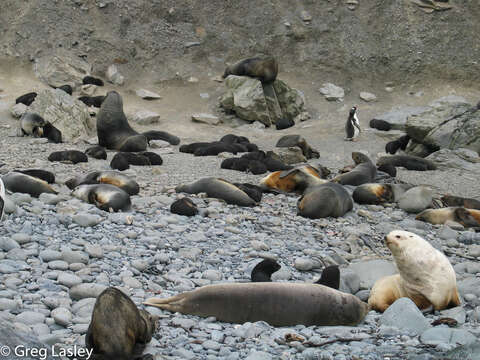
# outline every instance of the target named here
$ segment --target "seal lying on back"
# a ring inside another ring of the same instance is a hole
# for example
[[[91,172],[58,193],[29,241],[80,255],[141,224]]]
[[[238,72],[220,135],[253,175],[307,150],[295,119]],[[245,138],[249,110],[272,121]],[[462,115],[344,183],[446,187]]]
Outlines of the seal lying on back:
[[[265,321],[273,326],[291,326],[295,325],[316,326],[341,325],[352,326],[358,324],[368,312],[368,305],[356,297],[322,285],[315,284],[293,283],[263,282],[259,283],[232,283],[204,286],[193,291],[187,292],[168,298],[150,298],[144,304],[161,308],[169,311],[206,317],[214,316],[219,321],[242,324],[248,322]]]
[[[11,172],[5,175],[4,175],[2,179],[4,183],[6,189],[12,192],[24,193],[29,194],[34,197],[39,197],[41,193],[45,193],[58,194],[47,182],[35,177],[18,172]]]
[[[243,59],[232,65],[227,66],[222,77],[225,78],[230,75],[247,76],[255,78],[259,80],[263,83],[269,83],[273,82],[276,78],[278,73],[278,64],[274,57],[270,56],[260,56],[251,58]]]
[[[376,167],[370,159],[365,154],[358,152],[352,152],[352,158],[356,165],[352,170],[348,172],[335,177],[332,181],[343,185],[352,185],[356,186],[367,183],[371,183],[375,180],[377,171]]]
[[[92,172],[82,177],[71,178],[65,182],[65,185],[71,189],[84,184],[110,184],[115,186],[125,191],[130,195],[135,195],[139,193],[139,186],[137,182],[131,178],[117,171],[111,171],[108,170],[104,171],[98,171]]]
[[[480,201],[472,198],[466,198],[450,195],[444,195],[441,199],[442,202],[445,206],[462,207],[470,209],[475,209],[480,210]]]
[[[327,180],[322,179],[320,174],[314,166],[308,165],[300,165],[292,169],[283,171],[277,171],[270,174],[260,180],[260,187],[266,190],[271,189],[282,192],[291,192],[302,193],[307,187],[323,184],[327,182]]]
[[[93,350],[91,359],[100,360],[110,360],[117,359],[121,360],[140,359],[153,359],[151,355],[141,356],[147,344],[151,339],[156,329],[157,317],[152,315],[146,311],[137,307],[129,297],[116,288],[110,287],[105,290],[97,297],[92,314],[92,317],[85,338],[86,349]]]
[[[396,167],[403,167],[408,170],[425,171],[432,170],[436,170],[436,165],[431,161],[420,157],[407,155],[394,155],[388,156],[380,157],[377,162],[377,166],[380,166],[390,164]]]
[[[298,200],[297,207],[297,214],[303,217],[314,219],[329,217],[338,217],[342,216],[353,208],[353,202],[351,197],[347,191],[342,185],[334,183],[326,183],[323,184],[307,188],[302,197]]]
[[[414,218],[417,220],[428,222],[432,224],[443,224],[448,220],[457,222],[461,224],[465,227],[480,227],[480,210],[470,209],[466,209],[462,207],[447,207],[449,208],[432,209],[428,209],[423,211]]]
[[[96,206],[100,209],[106,211],[129,211],[131,208],[131,202],[129,194],[123,190],[113,185],[107,184],[95,184],[93,185],[82,185],[78,186],[72,191],[72,195],[79,199],[80,199]]]
[[[180,185],[175,188],[176,192],[184,192],[192,194],[205,193],[210,197],[221,199],[228,203],[241,206],[253,206],[257,203],[243,191],[229,182],[223,179],[211,177],[207,177],[196,181],[190,184]]]
[[[387,246],[391,251],[400,274],[397,274],[379,279],[372,288],[368,302],[373,309],[383,312],[396,300],[400,297],[409,297],[421,309],[426,309],[432,304],[435,310],[442,310],[449,307],[455,307],[461,304],[456,284],[456,278],[454,269],[445,255],[433,247],[425,240],[416,234],[400,230],[396,230],[389,233],[385,238]]]

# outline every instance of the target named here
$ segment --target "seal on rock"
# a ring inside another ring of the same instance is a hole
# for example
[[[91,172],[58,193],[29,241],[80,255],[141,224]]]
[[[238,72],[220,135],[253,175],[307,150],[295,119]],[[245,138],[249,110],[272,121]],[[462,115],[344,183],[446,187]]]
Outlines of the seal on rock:
[[[352,152],[352,158],[356,165],[352,170],[346,173],[340,175],[331,180],[333,182],[338,183],[344,185],[351,185],[356,186],[367,183],[370,183],[374,181],[376,177],[376,167],[366,154],[358,152]]]
[[[170,207],[170,211],[175,214],[185,216],[194,216],[198,214],[198,209],[196,205],[190,198],[186,197],[184,197],[173,202]]]
[[[41,169],[31,169],[19,170],[17,169],[13,171],[25,174],[42,180],[50,184],[56,183],[55,182],[55,175],[51,172]]]
[[[85,85],[91,84],[93,85],[100,86],[104,86],[104,82],[101,79],[90,76],[85,76],[82,80],[82,84]]]
[[[37,95],[37,93],[35,92],[30,92],[18,97],[15,102],[17,104],[21,103],[27,106],[30,106],[34,101]]]
[[[25,112],[22,116],[20,120],[20,125],[23,135],[33,135],[37,137],[42,136],[38,129],[43,127],[46,125],[46,121],[38,114],[29,112]]]
[[[54,87],[55,89],[59,89],[65,92],[71,96],[73,92],[73,89],[71,85],[65,84],[67,85],[63,85],[59,87]]]
[[[104,171],[98,171],[92,172],[82,177],[71,178],[64,183],[68,188],[72,190],[76,187],[80,185],[89,184],[108,184],[113,185],[125,191],[130,195],[137,195],[139,192],[139,186],[137,182],[131,178],[117,171],[106,170]]]
[[[410,140],[410,136],[409,135],[405,135],[393,141],[387,143],[385,147],[386,154],[387,153],[394,155],[392,154],[394,154],[400,149],[404,151],[406,148]]]
[[[342,185],[335,183],[327,183],[307,188],[302,196],[297,203],[297,215],[308,218],[315,219],[327,217],[338,217],[342,216],[353,208],[353,202],[351,197],[347,191]]]
[[[441,197],[441,199],[442,203],[446,206],[453,207],[462,207],[470,209],[475,209],[480,210],[480,201],[476,199],[470,198],[466,198],[450,195],[445,195]]]
[[[377,162],[377,166],[387,165],[388,164],[392,165],[396,167],[403,167],[408,170],[425,171],[432,170],[436,170],[437,166],[431,161],[420,157],[408,155],[394,155],[388,156],[380,157]]]
[[[61,151],[53,152],[49,155],[48,160],[52,162],[59,161],[68,161],[74,163],[72,164],[76,164],[80,162],[88,162],[88,158],[86,154],[82,152],[75,150],[64,150],[66,151]]]
[[[278,64],[274,57],[270,56],[259,56],[257,57],[249,58],[241,60],[236,63],[232,65],[227,66],[222,77],[225,78],[230,75],[247,76],[255,78],[259,80],[264,84],[273,82],[276,78],[278,73]]]
[[[230,204],[242,206],[253,206],[257,203],[243,191],[229,182],[223,179],[211,177],[201,179],[189,184],[180,185],[175,188],[176,192],[184,192],[192,194],[197,194],[202,192],[206,193],[210,197],[221,199]]]
[[[321,275],[321,278],[314,283],[322,285],[338,290],[340,286],[340,271],[338,266],[336,265],[332,265],[324,268]]]
[[[271,275],[280,269],[282,266],[272,259],[265,259],[257,264],[254,268],[251,273],[251,282],[271,282]]]
[[[143,309],[139,309],[129,297],[119,290],[113,287],[109,287],[102,292],[97,298],[94,306],[90,323],[85,338],[86,349],[93,350],[91,359],[111,360],[116,359],[152,359],[151,355],[141,356],[148,342],[150,342],[155,331],[158,317],[152,315]]]
[[[214,316],[219,321],[242,324],[248,322],[265,321],[273,326],[314,325],[320,326],[337,325],[355,325],[362,321],[368,312],[368,305],[356,297],[322,285],[315,284],[268,282],[258,283],[231,283],[203,286],[193,291],[187,292],[168,298],[150,298],[143,304],[161,308],[169,311],[206,317]]]
[[[39,197],[41,193],[45,193],[58,194],[47,182],[35,177],[29,175],[13,171],[15,172],[10,172],[3,176],[2,180],[6,189],[13,193],[17,192],[29,194],[34,197]]]
[[[472,209],[468,209],[461,207],[446,207],[448,208],[432,209],[428,209],[423,211],[417,215],[415,219],[418,220],[428,222],[432,224],[443,224],[447,221],[454,221],[461,224],[465,227],[480,227],[480,210]]]
[[[96,159],[101,159],[106,160],[107,158],[107,154],[104,148],[100,146],[94,146],[85,150],[85,154]]]
[[[368,302],[373,309],[383,312],[399,297],[407,296],[421,309],[425,309],[432,305],[436,311],[461,305],[456,283],[455,271],[445,255],[430,245],[430,243],[414,233],[400,230],[394,230],[387,235],[385,239],[388,247],[391,251],[400,274],[379,279],[372,288]]]
[[[106,211],[111,211],[115,212],[120,211],[129,211],[131,208],[131,202],[129,194],[116,186],[108,184],[96,184],[92,185],[80,185],[74,188],[72,195],[79,199],[80,199],[96,206],[100,209]]]
[[[260,187],[265,190],[273,190],[287,193],[291,192],[302,193],[307,188],[311,186],[323,184],[327,182],[326,180],[322,179],[320,174],[314,167],[307,164],[308,165],[301,165],[289,170],[273,172],[260,180]]]
[[[413,187],[413,185],[405,184],[385,184],[371,183],[368,183],[357,186],[353,192],[352,196],[354,201],[359,204],[373,204],[392,203],[397,201],[400,197],[404,193],[408,190]]]

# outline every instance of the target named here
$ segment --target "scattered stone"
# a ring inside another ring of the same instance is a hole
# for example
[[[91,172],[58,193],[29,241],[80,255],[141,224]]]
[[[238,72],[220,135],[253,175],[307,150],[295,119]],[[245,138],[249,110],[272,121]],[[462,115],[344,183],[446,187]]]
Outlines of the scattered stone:
[[[108,81],[116,85],[123,85],[125,80],[123,75],[121,75],[119,71],[117,65],[113,64],[108,67],[106,74],[106,77]]]
[[[55,321],[55,323],[62,326],[66,326],[70,325],[72,320],[72,315],[71,313],[68,309],[60,307],[58,308],[57,308],[51,312],[51,316]]]
[[[96,298],[102,291],[106,289],[106,286],[97,284],[89,283],[85,283],[74,286],[70,289],[69,294],[70,292],[70,297],[74,300],[80,300],[86,298]]]
[[[377,99],[376,95],[368,92],[360,92],[360,93],[359,97],[366,102],[372,102],[377,101]]]
[[[20,103],[13,105],[11,109],[11,113],[14,118],[19,118],[26,112],[28,107],[24,104],[23,103]]]
[[[322,95],[329,101],[343,101],[343,99],[345,95],[344,89],[331,83],[324,83],[320,89],[319,90]]]
[[[429,188],[425,186],[418,186],[408,190],[403,194],[402,194],[398,201],[399,207],[403,210],[410,213],[419,213],[427,208],[431,205],[433,197],[433,191]]]
[[[83,227],[90,227],[94,226],[98,224],[102,221],[102,217],[98,215],[86,213],[80,213],[78,214],[73,216],[72,219],[75,223]]]
[[[157,113],[152,111],[146,110],[141,110],[134,115],[132,121],[140,125],[149,125],[157,123],[160,121],[160,115]]]
[[[203,113],[199,113],[201,114],[193,114],[192,117],[192,121],[195,122],[207,124],[212,125],[217,125],[221,123],[221,120],[216,116],[209,114]]]
[[[474,343],[477,339],[473,334],[468,331],[461,329],[456,329],[441,327],[435,327],[427,330],[420,335],[420,340],[423,344],[437,346],[435,345],[443,344],[454,345],[454,346],[470,344]]]
[[[161,96],[151,91],[144,89],[138,89],[140,90],[136,90],[136,95],[140,97],[145,100],[152,100],[161,99]]]
[[[72,85],[73,87],[81,85],[85,76],[91,73],[91,65],[81,58],[72,55],[66,51],[62,51],[59,53],[57,48],[54,55],[47,51],[47,55],[35,60],[34,69],[35,75],[44,82],[53,87],[59,87],[68,84]]]

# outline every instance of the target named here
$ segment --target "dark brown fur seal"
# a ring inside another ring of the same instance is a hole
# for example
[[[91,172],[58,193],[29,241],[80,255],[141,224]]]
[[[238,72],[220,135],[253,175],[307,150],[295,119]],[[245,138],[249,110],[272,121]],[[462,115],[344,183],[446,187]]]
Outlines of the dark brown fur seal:
[[[150,298],[144,304],[161,308],[169,311],[206,317],[213,316],[220,321],[242,324],[248,322],[265,321],[273,326],[290,326],[297,325],[314,326],[343,325],[352,326],[358,324],[368,312],[368,305],[356,297],[322,285],[314,284],[267,282],[259,283],[232,283],[204,286],[193,291],[187,292],[168,298]]]
[[[73,163],[74,164],[81,162],[88,162],[88,158],[86,154],[82,152],[75,150],[64,150],[66,151],[61,151],[53,152],[49,155],[48,160],[52,162],[59,161],[68,161]]]
[[[62,143],[62,134],[60,130],[59,130],[49,122],[46,122],[44,126],[35,128],[33,133],[35,137],[40,137],[47,138],[49,142],[56,143]]]
[[[37,93],[35,92],[32,92],[25,94],[17,98],[15,102],[16,104],[21,103],[27,106],[30,106],[34,101],[37,95]]]
[[[94,146],[85,150],[85,152],[87,155],[96,159],[101,159],[106,160],[107,158],[107,154],[104,148],[100,146]]]
[[[251,273],[251,282],[271,282],[271,275],[280,269],[282,266],[272,259],[265,259],[257,264],[254,268]]]
[[[190,199],[186,197],[177,200],[172,203],[170,207],[170,211],[175,214],[185,216],[194,216],[198,214],[198,209],[195,203]]]
[[[388,156],[380,157],[377,162],[377,166],[380,166],[388,164],[392,165],[396,167],[403,167],[408,170],[425,171],[432,170],[436,170],[436,165],[431,161],[420,157],[407,155],[394,155]]]
[[[412,187],[412,185],[404,184],[387,184],[367,183],[356,187],[352,195],[354,201],[359,204],[374,204],[391,203],[396,202],[403,193]]]
[[[433,224],[444,224],[447,220],[454,221],[461,224],[465,227],[480,227],[480,210],[472,209],[466,209],[462,207],[450,207],[446,208],[434,209],[429,209],[425,210],[416,216],[416,220],[424,221]]]
[[[113,185],[107,184],[96,184],[92,185],[79,185],[72,191],[72,195],[79,199],[95,205],[98,208],[105,211],[111,211],[115,212],[120,211],[127,211],[131,210],[131,202],[129,194],[123,190]]]
[[[46,121],[38,114],[29,112],[25,112],[20,119],[20,127],[24,135],[32,135],[36,137],[41,137],[41,131],[37,130],[46,125]]]
[[[365,154],[358,152],[352,152],[352,158],[356,165],[354,169],[349,172],[340,175],[334,178],[332,181],[343,185],[352,185],[356,186],[367,183],[370,183],[374,181],[376,177],[376,168],[372,161]]]
[[[373,119],[371,119],[369,124],[371,128],[375,128],[375,129],[383,131],[387,131],[391,130],[391,124],[383,120]]]
[[[55,89],[59,89],[65,92],[70,95],[72,95],[73,91],[73,89],[71,85],[65,84],[67,85],[63,85],[59,87],[54,87]]]
[[[260,180],[260,188],[273,190],[287,193],[294,192],[301,194],[307,188],[311,186],[323,184],[326,182],[315,168],[309,165],[301,165],[292,169],[283,171],[277,171],[270,174]]]
[[[261,187],[252,184],[246,183],[233,183],[233,185],[237,186],[240,190],[244,191],[248,196],[258,203],[262,200],[263,191]]]
[[[58,194],[47,182],[35,177],[31,176],[18,172],[11,172],[5,175],[4,175],[2,179],[6,189],[14,193],[16,192],[29,194],[34,197],[39,197],[41,193],[45,193]]]
[[[103,291],[97,298],[94,307],[91,320],[85,338],[86,349],[93,350],[92,359],[99,360],[126,360],[146,358],[152,359],[151,355],[141,356],[146,346],[150,341],[156,329],[157,317],[152,315],[143,309],[139,309],[128,296],[116,288],[110,287]]]
[[[50,184],[56,183],[55,182],[55,175],[51,172],[45,170],[39,169],[32,169],[18,170],[18,169],[13,171],[21,173],[38,178]]]
[[[327,183],[307,188],[302,197],[298,200],[297,207],[297,214],[303,217],[314,219],[329,217],[338,217],[342,216],[353,208],[353,202],[351,197],[342,185],[334,183]]]
[[[91,84],[93,85],[100,86],[104,86],[104,82],[101,79],[90,76],[85,76],[82,80],[83,85]]]
[[[386,154],[387,153],[394,155],[399,149],[404,151],[406,148],[410,139],[410,135],[405,135],[393,141],[387,143],[385,147]]]
[[[113,185],[125,191],[130,195],[137,195],[139,192],[139,186],[137,182],[131,178],[117,171],[105,170],[107,171],[98,171],[92,172],[84,176],[80,177],[72,178],[66,181],[65,185],[71,189],[73,189],[80,185],[89,184],[108,184]]]
[[[303,137],[299,135],[285,135],[278,140],[276,147],[299,147],[302,151],[303,155],[308,159],[319,158],[320,156],[319,152],[311,147]]]
[[[480,201],[476,199],[470,198],[466,198],[450,195],[446,195],[441,198],[442,203],[446,206],[453,207],[462,207],[470,209],[475,209],[480,210]]]
[[[314,283],[322,285],[338,290],[340,286],[340,271],[338,266],[337,265],[333,265],[324,268],[321,275],[321,278]]]
[[[274,57],[270,56],[260,56],[256,57],[244,59],[232,65],[227,66],[222,77],[225,78],[230,75],[247,76],[255,78],[259,80],[263,83],[269,83],[273,82],[276,78],[278,73],[278,64]]]
[[[105,96],[83,96],[78,98],[78,100],[82,102],[86,105],[90,107],[91,106],[98,108],[100,108],[102,104],[105,99]]]

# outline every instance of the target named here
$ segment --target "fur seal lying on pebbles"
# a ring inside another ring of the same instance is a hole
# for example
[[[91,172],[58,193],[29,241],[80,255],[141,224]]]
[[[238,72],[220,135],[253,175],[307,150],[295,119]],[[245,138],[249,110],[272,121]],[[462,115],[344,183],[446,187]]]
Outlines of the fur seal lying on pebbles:
[[[66,181],[65,184],[71,190],[80,185],[89,184],[108,184],[113,185],[125,191],[130,195],[137,195],[139,192],[139,186],[137,182],[131,178],[117,171],[105,170],[107,171],[98,171],[92,172],[84,176],[80,177],[72,178]]]
[[[47,138],[49,142],[56,143],[62,143],[62,134],[60,130],[59,130],[49,122],[46,122],[44,126],[40,127],[36,127],[33,132],[34,137],[40,137]]]
[[[404,151],[406,148],[410,139],[410,135],[405,135],[393,141],[387,143],[385,147],[385,152],[393,155],[394,154],[400,149]]]
[[[382,164],[384,165],[377,166],[377,170],[380,171],[387,173],[390,177],[396,177],[397,171],[395,167],[391,164]]]
[[[105,96],[83,96],[78,98],[78,100],[82,102],[86,105],[90,107],[92,106],[98,108],[100,108],[102,104],[105,99]]]
[[[276,78],[278,73],[278,64],[274,57],[270,56],[259,56],[257,57],[249,58],[241,60],[236,63],[232,65],[227,66],[222,77],[225,79],[228,75],[247,76],[260,80],[263,83],[269,83],[273,82]]]
[[[36,92],[30,92],[18,97],[15,102],[17,104],[21,103],[27,106],[30,106],[36,98],[37,94]]]
[[[46,125],[46,121],[38,114],[29,112],[25,112],[20,119],[20,126],[21,130],[24,135],[33,135],[37,137],[42,136],[37,129],[44,127]]]
[[[286,165],[279,160],[273,158],[266,154],[262,151],[254,151],[243,155],[239,158],[228,158],[222,161],[221,168],[247,172],[251,172],[253,174],[262,174],[268,171],[275,171],[288,170],[293,168],[292,166]]]
[[[104,82],[101,79],[90,76],[85,76],[82,80],[82,84],[85,85],[91,84],[93,85],[100,86],[104,86]]]
[[[118,152],[112,159],[110,164],[110,168],[122,171],[128,169],[129,165],[142,166],[163,165],[163,160],[160,155],[152,152],[142,152],[138,153],[122,152]]]
[[[85,154],[96,159],[101,159],[106,160],[107,158],[107,154],[104,148],[100,146],[94,146],[85,150]]]
[[[432,224],[443,224],[447,221],[453,221],[461,224],[465,227],[480,227],[480,210],[472,209],[468,209],[461,207],[446,207],[448,208],[432,209],[428,209],[423,211],[417,215],[415,219],[418,220],[428,222]]]
[[[461,305],[456,283],[455,271],[445,255],[431,246],[429,242],[417,235],[406,231],[396,230],[389,233],[385,238],[387,246],[391,251],[400,274],[379,279],[372,288],[368,302],[373,309],[383,312],[397,299],[404,296],[409,297],[421,309],[426,309],[432,304],[435,310],[440,310]]]
[[[342,216],[353,208],[353,202],[351,197],[347,191],[342,185],[334,183],[327,183],[307,188],[302,196],[297,203],[297,215],[308,218],[315,219],[327,217],[338,217]]]
[[[34,197],[39,197],[41,193],[45,193],[58,194],[47,182],[35,177],[25,174],[18,172],[10,172],[3,176],[2,179],[6,189],[13,193],[17,192],[29,194]]]
[[[64,150],[66,151],[61,151],[53,152],[49,155],[48,160],[52,162],[59,161],[68,161],[74,163],[72,164],[76,164],[80,162],[88,162],[88,158],[86,154],[82,152],[75,150]]]
[[[403,193],[414,186],[407,184],[385,184],[371,183],[367,183],[357,186],[353,192],[352,196],[354,201],[359,204],[373,204],[392,203],[397,201]]]
[[[152,315],[146,311],[137,307],[129,297],[119,290],[110,286],[97,297],[92,314],[92,317],[85,338],[86,349],[93,350],[92,359],[112,360],[115,359],[152,359],[151,355],[141,356],[145,348],[147,343],[151,341],[153,335],[156,330],[157,317]]]
[[[403,167],[408,170],[425,171],[432,170],[436,170],[437,166],[431,161],[420,157],[407,155],[394,155],[388,156],[380,157],[377,162],[377,166],[380,166],[388,164],[392,165],[396,167]]]
[[[254,268],[251,273],[251,282],[271,282],[271,275],[280,269],[282,266],[272,259],[265,259],[257,264]]]
[[[131,208],[131,202],[129,194],[123,190],[113,185],[107,184],[95,184],[93,185],[78,185],[72,192],[73,196],[94,205],[100,209],[106,211],[111,211],[115,212],[120,211],[129,211]]]
[[[292,169],[283,171],[277,171],[270,174],[260,180],[260,187],[264,189],[272,189],[278,191],[290,193],[289,192],[303,193],[307,187],[323,184],[327,182],[327,180],[322,179],[320,174],[313,166],[307,165],[301,165]]]
[[[356,165],[352,170],[346,173],[340,175],[334,178],[332,182],[338,183],[344,185],[351,185],[356,186],[367,183],[370,183],[374,181],[376,177],[376,167],[370,159],[365,154],[358,152],[352,152],[352,158]]]
[[[287,135],[280,138],[277,143],[275,147],[299,147],[302,151],[303,155],[308,159],[319,158],[320,156],[319,152],[311,147],[303,137],[299,135]]]
[[[198,209],[195,203],[190,199],[186,197],[177,200],[172,203],[170,207],[170,210],[172,213],[184,216],[194,216],[198,214]]]
[[[17,169],[13,171],[25,174],[42,180],[50,184],[56,183],[55,182],[55,175],[51,172],[45,170],[39,169],[31,169],[19,170]]]
[[[324,268],[321,275],[321,278],[314,283],[322,285],[338,290],[340,286],[340,271],[337,265],[333,265]]]
[[[175,188],[176,192],[184,192],[192,194],[205,193],[210,197],[221,199],[230,204],[242,206],[253,206],[257,204],[250,196],[231,183],[223,179],[210,177],[200,179],[190,184],[180,185]]]
[[[453,207],[462,207],[470,209],[475,209],[480,210],[480,201],[476,199],[470,198],[466,198],[450,195],[444,195],[441,199],[442,203],[446,206]]]
[[[261,200],[263,195],[263,191],[261,187],[252,184],[246,183],[233,183],[233,186],[234,185],[244,192],[251,198],[256,202],[259,203]]]
[[[206,317],[213,316],[220,321],[242,324],[248,322],[265,321],[273,326],[289,326],[298,325],[313,326],[343,325],[352,326],[358,324],[365,317],[369,310],[368,305],[356,297],[322,285],[314,284],[294,283],[263,282],[259,283],[232,283],[204,286],[193,291],[187,292],[168,298],[150,298],[143,304],[161,308],[169,311]]]

